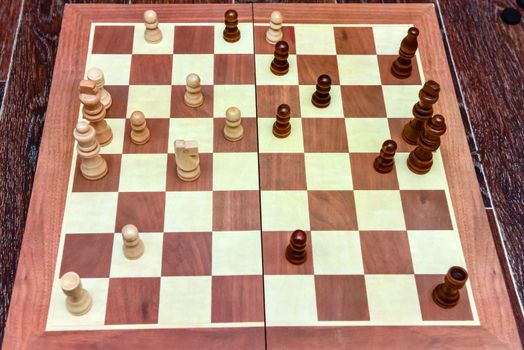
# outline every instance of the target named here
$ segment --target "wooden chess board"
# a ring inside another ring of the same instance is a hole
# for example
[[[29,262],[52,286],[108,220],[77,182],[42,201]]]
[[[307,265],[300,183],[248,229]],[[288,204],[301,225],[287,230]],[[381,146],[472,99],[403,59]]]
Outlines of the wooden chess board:
[[[157,5],[153,6],[67,5],[32,198],[4,344],[5,348],[144,348],[233,349],[464,348],[468,347],[517,348],[521,345],[475,177],[433,5],[254,5]],[[101,149],[110,171],[104,179],[92,183],[80,175],[72,131],[79,117],[78,82],[94,66],[103,69],[113,101],[106,118],[114,133],[111,144]],[[399,137],[425,80],[439,81],[442,91],[434,112],[444,114],[448,127],[430,173],[422,176],[409,172],[405,161],[412,148]],[[270,12],[279,9],[284,17],[284,39],[290,44],[290,72],[278,78],[268,70],[274,48],[265,41]],[[457,307],[443,310],[431,301],[431,292],[452,265],[464,266],[471,275]],[[80,317],[67,313],[58,278],[67,271],[76,271],[94,300],[90,313]],[[174,139],[198,140],[202,173],[197,182],[183,183],[175,174]],[[396,80],[388,71],[409,26],[420,28],[419,47],[411,78]],[[292,230],[306,230],[309,242],[307,263],[297,266],[289,264],[283,255]],[[146,251],[142,258],[131,262],[123,257],[121,227],[130,222],[139,228]],[[385,176],[374,171],[372,164],[383,141],[392,137],[398,144],[395,170]],[[232,105],[241,109],[244,138],[238,142],[227,142],[222,135],[225,110]],[[152,136],[148,143],[139,147],[130,141],[129,115],[135,110],[144,111]],[[329,73],[333,82],[330,107],[318,110],[310,101],[318,74]],[[200,74],[205,102],[199,109],[184,106],[185,77],[190,73]],[[158,11],[163,41],[155,45],[144,42],[142,13],[151,8]],[[291,105],[291,136],[278,140],[270,132],[278,104]],[[232,44],[222,40],[224,12],[231,7],[239,13],[241,40]]]

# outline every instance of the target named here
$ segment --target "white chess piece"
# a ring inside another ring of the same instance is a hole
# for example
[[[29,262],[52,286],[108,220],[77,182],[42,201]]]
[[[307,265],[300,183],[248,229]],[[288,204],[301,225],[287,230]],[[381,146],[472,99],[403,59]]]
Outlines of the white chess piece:
[[[224,136],[227,140],[232,141],[237,141],[243,138],[243,127],[241,124],[241,115],[240,110],[236,107],[230,107],[226,110],[225,117],[225,122],[226,124],[223,131],[224,132]]]
[[[80,278],[78,274],[74,272],[67,272],[61,277],[60,281],[60,285],[63,292],[67,297],[65,302],[67,310],[74,316],[80,316],[86,314],[91,309],[92,305],[92,299],[90,295],[82,286]]]
[[[186,91],[184,95],[184,101],[187,106],[196,108],[202,105],[204,101],[204,98],[201,89],[200,77],[196,74],[192,73],[186,77]]]
[[[96,86],[99,91],[101,96],[100,101],[104,106],[106,110],[110,108],[112,104],[112,99],[110,94],[105,88],[105,79],[104,74],[100,68],[94,67],[88,70],[87,75],[88,80],[95,82]]]
[[[283,18],[282,14],[278,11],[273,11],[271,14],[270,25],[266,33],[266,41],[271,44],[276,44],[277,42],[282,40],[283,36],[282,28]]]
[[[198,150],[198,146],[197,141],[192,141],[176,140],[174,144],[175,148],[175,153],[177,170],[177,174],[181,180],[186,181],[193,181],[199,178],[200,174],[199,155]]]
[[[151,137],[150,131],[147,125],[146,120],[144,114],[140,111],[134,111],[130,117],[131,130],[130,135],[131,141],[136,144],[141,145],[147,143]]]
[[[108,173],[108,167],[106,161],[100,154],[100,146],[96,138],[96,133],[93,127],[88,124],[85,120],[80,120],[77,124],[73,133],[74,137],[77,142],[77,149],[78,155],[81,160],[80,169],[83,176],[89,180],[97,180],[102,178]]]
[[[127,224],[122,228],[123,246],[123,251],[124,255],[127,259],[134,260],[138,259],[143,255],[144,251],[144,245],[142,240],[140,239],[138,230],[136,226],[131,224]]]
[[[145,28],[144,37],[147,42],[152,44],[159,43],[162,39],[162,32],[158,27],[159,25],[158,16],[156,12],[152,10],[148,10],[144,12],[144,19],[146,30]]]

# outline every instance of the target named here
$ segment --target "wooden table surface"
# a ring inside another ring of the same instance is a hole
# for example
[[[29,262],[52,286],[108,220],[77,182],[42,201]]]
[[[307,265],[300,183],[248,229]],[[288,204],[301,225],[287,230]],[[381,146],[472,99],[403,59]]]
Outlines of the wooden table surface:
[[[436,6],[466,130],[494,239],[505,275],[521,336],[524,340],[523,302],[524,303],[524,163],[523,155],[524,133],[519,124],[524,115],[524,22],[511,27],[500,20],[501,9],[509,6],[518,7],[515,0],[472,0],[464,1],[448,0],[406,1],[371,0],[353,1],[341,0],[338,2],[433,2]],[[58,43],[64,4],[62,0],[5,0],[0,3],[0,72],[0,313],[0,345],[7,315],[32,187]],[[231,2],[232,0],[189,1],[162,0],[81,0],[65,2],[86,3],[171,3]]]

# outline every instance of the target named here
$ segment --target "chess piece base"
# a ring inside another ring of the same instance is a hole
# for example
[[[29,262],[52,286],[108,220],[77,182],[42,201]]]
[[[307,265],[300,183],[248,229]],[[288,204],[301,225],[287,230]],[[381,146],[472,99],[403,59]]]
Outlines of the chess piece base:
[[[411,145],[417,145],[417,142],[419,137],[419,133],[416,129],[412,127],[411,122],[408,122],[404,127],[402,133],[402,139],[407,143]]]
[[[277,122],[275,122],[272,129],[273,135],[279,138],[285,138],[290,135],[291,131],[291,126],[289,123],[288,127],[284,128],[285,129],[280,128]]]
[[[303,250],[303,253],[297,254],[289,245],[286,249],[286,251],[285,255],[287,260],[291,263],[296,265],[300,265],[304,263],[307,259],[307,252]]]
[[[395,61],[392,66],[391,68],[391,72],[396,78],[401,79],[406,79],[411,75],[412,71],[412,66],[410,65],[404,65],[400,63],[397,61]]]
[[[144,37],[147,42],[153,44],[159,43],[162,39],[162,34],[161,30],[157,28],[158,29],[154,29],[150,30],[148,28],[145,32]]]
[[[227,30],[227,27],[223,32],[223,39],[227,42],[232,43],[236,42],[240,40],[240,31],[238,30],[232,33]]]
[[[317,107],[320,108],[324,108],[328,107],[330,103],[331,97],[329,96],[325,99],[321,99],[317,98],[315,94],[314,94],[311,100],[312,104]]]
[[[231,132],[229,128],[224,128],[224,136],[228,141],[232,141],[233,142],[241,140],[243,137],[243,128],[241,125],[236,128],[239,131],[235,130],[235,132]]]
[[[269,29],[266,35],[266,40],[269,44],[274,45],[279,41],[281,41],[283,37],[283,34],[280,30],[279,35],[273,35],[271,29]]]
[[[184,101],[186,105],[190,107],[195,108],[199,107],[203,105],[204,101],[203,95],[200,93],[198,97],[195,97],[190,94],[189,95],[186,91],[184,98]]]
[[[75,316],[81,316],[89,312],[92,306],[92,299],[90,295],[86,290],[81,290],[81,296],[78,300],[74,301],[71,297],[66,297],[66,307],[69,312]]]
[[[104,89],[104,91],[101,96],[101,102],[106,110],[110,108],[112,105],[112,99],[110,94]]]
[[[419,158],[412,152],[409,156],[407,161],[407,165],[410,170],[414,173],[422,175],[428,173],[432,167],[433,161],[431,157],[429,160],[423,160]]]
[[[179,168],[177,168],[177,174],[179,178],[183,181],[189,182],[197,180],[199,177],[201,172],[200,170],[200,166],[198,166],[193,170],[189,171],[185,171]]]
[[[151,136],[150,132],[146,127],[142,133],[138,133],[134,131],[131,131],[130,137],[131,135],[131,141],[135,144],[140,145],[145,144],[150,140]]]
[[[105,159],[98,155],[95,159],[86,159],[81,163],[80,168],[82,174],[84,178],[91,181],[98,180],[102,178],[106,175],[108,171],[108,167]]]
[[[270,68],[272,73],[278,76],[282,76],[288,73],[289,71],[289,63],[286,63],[286,65],[282,67],[280,67],[276,65],[272,62]]]
[[[140,238],[138,242],[135,246],[130,247],[124,245],[123,248],[123,252],[125,257],[130,260],[135,260],[141,257],[144,253],[145,248],[143,242]]]
[[[392,171],[394,166],[394,162],[393,160],[390,164],[386,164],[382,161],[380,156],[376,158],[374,162],[374,167],[377,172],[384,174],[388,173]]]
[[[449,296],[444,300],[439,296],[444,294],[443,287],[444,287],[444,283],[437,285],[433,291],[432,296],[433,301],[440,307],[448,309],[453,307],[457,305],[459,301],[460,297],[460,294],[458,292],[451,300]]]

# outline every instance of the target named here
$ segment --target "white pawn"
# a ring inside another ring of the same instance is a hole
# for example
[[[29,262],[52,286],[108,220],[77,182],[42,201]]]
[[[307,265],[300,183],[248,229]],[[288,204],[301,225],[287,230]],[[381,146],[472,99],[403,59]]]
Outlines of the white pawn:
[[[184,95],[184,101],[187,106],[196,108],[202,105],[204,100],[203,93],[202,95],[200,83],[200,78],[197,74],[191,73],[186,78],[186,91]]]
[[[145,27],[146,27],[144,35],[145,40],[149,43],[159,43],[162,39],[162,32],[158,27],[159,25],[158,16],[156,12],[152,10],[148,10],[144,12]]]
[[[150,132],[146,124],[146,120],[144,114],[140,111],[134,111],[130,117],[131,131],[130,136],[133,143],[140,145],[144,144],[148,142],[151,136]]]
[[[283,37],[282,28],[283,18],[282,14],[278,11],[273,11],[271,14],[270,22],[270,26],[267,31],[266,34],[266,41],[271,44],[275,44],[279,41],[281,41]]]
[[[85,314],[91,309],[92,305],[92,299],[90,295],[82,286],[80,278],[78,274],[74,272],[67,272],[61,277],[60,282],[61,288],[64,293],[67,297],[65,302],[67,310],[72,314],[76,316],[80,316]]]
[[[75,138],[78,143],[77,148],[78,155],[81,159],[80,169],[83,176],[89,180],[97,180],[103,177],[107,174],[108,170],[107,164],[104,158],[99,154],[100,150],[100,146],[96,138],[96,133],[93,127],[88,124],[85,120],[80,120],[77,124],[73,133]]]
[[[122,228],[123,246],[123,251],[124,255],[127,259],[134,260],[139,258],[143,255],[144,251],[144,246],[143,242],[139,237],[139,233],[137,227],[131,224],[127,224]]]
[[[177,174],[181,180],[186,181],[194,181],[198,179],[201,173],[200,169],[199,160],[198,146],[197,141],[192,141],[176,140],[174,144],[175,148],[176,165],[177,169]]]
[[[240,110],[236,107],[229,107],[226,111],[225,116],[225,120],[226,124],[223,131],[224,132],[224,136],[227,140],[232,141],[237,141],[243,138],[243,128],[241,124],[241,115]]]
[[[87,75],[88,80],[95,82],[97,89],[100,91],[101,97],[100,101],[104,106],[106,110],[110,108],[112,104],[112,100],[111,96],[108,91],[104,88],[105,84],[105,78],[103,73],[101,69],[94,67],[88,70]]]

